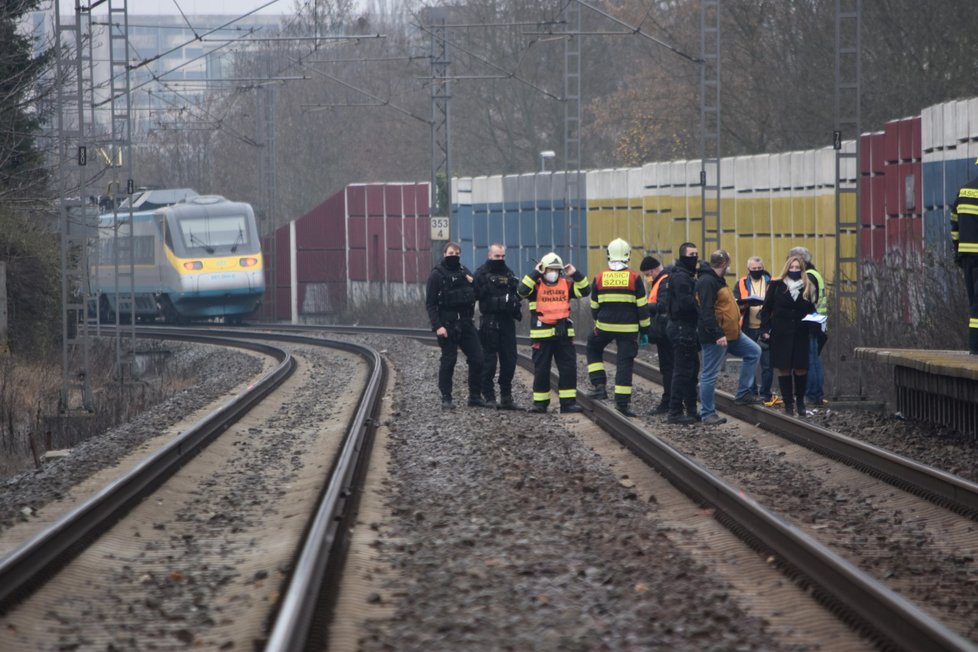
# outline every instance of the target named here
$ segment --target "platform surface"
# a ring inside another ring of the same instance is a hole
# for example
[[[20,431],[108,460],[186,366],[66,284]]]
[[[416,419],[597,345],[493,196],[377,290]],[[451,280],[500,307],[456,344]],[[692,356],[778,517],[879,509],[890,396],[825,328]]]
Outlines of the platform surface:
[[[855,353],[857,359],[884,363],[896,366],[902,366],[937,375],[949,376],[974,380],[978,381],[978,356],[970,355],[967,351],[951,350],[933,350],[857,347]]]

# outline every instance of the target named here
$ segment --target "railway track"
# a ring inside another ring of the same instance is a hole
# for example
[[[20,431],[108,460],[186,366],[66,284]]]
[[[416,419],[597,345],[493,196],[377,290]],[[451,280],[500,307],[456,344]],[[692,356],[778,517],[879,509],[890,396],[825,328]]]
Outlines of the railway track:
[[[360,482],[387,373],[381,357],[368,347],[310,337],[236,331],[219,335],[191,329],[140,328],[140,336],[238,346],[277,358],[277,366],[233,399],[206,416],[0,560],[0,605],[3,609],[0,648],[19,649],[103,644],[141,647],[141,634],[156,642],[171,637],[184,644],[252,646],[260,638],[269,650],[295,649],[324,638],[324,624],[315,619],[336,592],[329,589],[343,563],[343,540],[356,506],[356,484]],[[349,372],[357,363],[365,369],[335,387],[344,396],[358,376],[364,387],[361,398],[330,414],[338,432],[304,433],[301,428],[295,442],[257,435],[264,429],[273,430],[275,418],[288,417],[296,393],[322,401],[319,385],[296,389],[297,357],[304,359],[306,381],[317,373],[316,352],[326,346],[354,361],[343,363]],[[265,565],[248,577],[230,562],[236,547],[255,547],[256,534],[245,544],[231,532],[262,528],[265,519],[254,512],[288,511],[280,530],[295,533],[295,541],[279,551],[288,536],[271,539]],[[208,639],[208,630],[235,629],[218,615],[234,611],[216,595],[242,582],[254,589],[268,588],[256,622],[238,623],[254,640]],[[34,638],[42,620],[54,617],[57,643]],[[296,462],[311,441],[326,462],[321,470],[311,461]],[[280,482],[295,482],[302,491],[295,495],[280,486],[261,484],[281,466]],[[67,596],[45,595],[50,585],[56,593],[80,582],[82,592],[73,606]],[[126,594],[135,599],[126,616],[116,613]],[[94,635],[83,619],[104,620]],[[254,341],[261,339],[287,341],[288,348]],[[210,558],[196,554],[207,547],[220,550]],[[200,623],[192,622],[195,612],[210,612]],[[308,512],[297,512],[302,501],[308,501]],[[100,584],[108,576],[120,584]],[[298,357],[285,348],[302,350]],[[202,509],[211,517],[201,522]],[[274,415],[254,416],[263,410]]]
[[[639,420],[627,419],[603,404],[583,396],[578,399],[586,407],[588,416],[696,501],[716,509],[717,518],[754,547],[772,554],[787,574],[813,588],[818,597],[849,622],[881,644],[909,650],[975,650],[974,645],[948,625],[864,571],[784,517],[769,510],[738,487],[726,481],[666,443]],[[970,521],[974,520],[978,503],[978,485],[800,420],[759,408],[736,406],[731,396],[718,391],[717,402],[720,410],[770,431],[787,440],[844,463],[959,514]],[[367,331],[424,338],[431,337],[426,331],[387,328]],[[657,369],[642,363],[636,365],[638,375],[656,381]],[[528,359],[521,356],[520,364],[532,370]]]
[[[844,558],[824,541],[760,504],[768,501],[750,497],[736,481],[725,480],[712,472],[660,436],[656,424],[623,417],[605,405],[582,397],[588,416],[695,501],[713,508],[717,519],[752,546],[767,553],[791,578],[810,588],[841,617],[881,645],[910,650],[974,650],[973,644],[951,627]],[[735,406],[731,397],[719,392],[718,405],[721,410],[830,457],[842,461],[951,510],[972,524],[975,517],[975,487],[970,483],[799,420],[756,408]],[[309,525],[309,539],[320,543],[317,550],[304,551],[297,559],[294,578],[324,577],[333,584],[289,582],[289,592],[282,597],[276,625],[268,630],[267,649],[295,649],[310,639],[321,641],[325,627],[313,614],[328,613],[335,591],[335,586],[340,562],[323,554],[321,549],[340,548],[341,518],[353,512],[355,493],[350,491],[353,481],[363,473],[363,465],[352,461],[344,474],[330,473],[336,479],[323,493],[341,496],[339,504],[326,500],[318,510],[317,525]],[[322,339],[298,334],[311,328],[282,328],[292,334],[229,330],[234,336],[252,339],[285,340],[301,346],[322,344]],[[430,333],[414,329],[382,328],[313,328],[318,331],[365,332],[430,340]],[[362,431],[361,449],[368,447],[371,413],[365,408],[358,412],[359,424],[352,429]],[[143,329],[154,336],[197,336],[196,329]],[[655,380],[655,368],[638,363],[637,374]],[[25,589],[24,581],[11,592],[11,601]],[[6,578],[0,574],[0,587],[7,587]],[[357,452],[336,457],[357,458]]]

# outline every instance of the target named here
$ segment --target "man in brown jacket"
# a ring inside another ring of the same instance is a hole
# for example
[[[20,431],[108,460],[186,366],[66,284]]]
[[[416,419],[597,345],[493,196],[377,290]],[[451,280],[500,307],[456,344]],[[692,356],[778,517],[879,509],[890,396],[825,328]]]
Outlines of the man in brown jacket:
[[[736,400],[737,404],[746,405],[756,401],[750,389],[761,352],[759,345],[741,333],[740,324],[740,310],[733,295],[724,278],[730,264],[730,255],[723,249],[714,252],[710,257],[710,268],[701,271],[695,287],[695,295],[700,308],[697,330],[703,353],[703,360],[700,378],[700,416],[703,423],[708,425],[725,423],[726,419],[716,414],[715,399],[716,381],[725,356],[729,352],[742,358]]]

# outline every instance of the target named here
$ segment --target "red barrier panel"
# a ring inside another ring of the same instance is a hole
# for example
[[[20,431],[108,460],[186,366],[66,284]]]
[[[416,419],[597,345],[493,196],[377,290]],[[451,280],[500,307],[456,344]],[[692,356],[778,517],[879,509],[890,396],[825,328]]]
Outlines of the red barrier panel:
[[[387,249],[387,244],[384,237],[384,226],[385,218],[370,216],[367,220],[367,238],[367,261],[368,277],[364,280],[377,281],[383,281],[385,277],[385,257],[384,253]],[[351,275],[351,279],[360,280],[355,278]]]
[[[859,171],[860,175],[867,175],[873,173],[872,164],[872,151],[873,141],[871,133],[860,136],[859,159]]]
[[[366,280],[367,276],[367,253],[365,249],[353,249],[351,248],[349,252],[349,264],[347,272],[350,280],[361,281]]]
[[[346,189],[346,212],[348,216],[364,217],[367,213],[366,190],[366,186],[348,186]]]
[[[863,176],[859,178],[859,194],[860,202],[859,211],[860,223],[864,225],[872,223],[873,217],[873,209],[872,177],[868,176]]]
[[[385,207],[385,190],[386,186],[382,185],[368,185],[366,188],[366,195],[367,215],[372,217],[377,216],[383,216],[386,214]]]
[[[902,192],[898,170],[896,165],[888,165],[886,172],[883,178],[885,190],[884,192],[885,212],[887,216],[894,217],[900,215],[900,210],[901,200],[900,196]]]
[[[403,259],[403,252],[397,251],[388,251],[386,258],[386,266],[387,280],[390,282],[401,282],[404,280]]]
[[[890,121],[884,125],[883,157],[886,163],[894,163],[899,160],[900,150],[900,121]]]
[[[400,216],[408,212],[404,210],[403,193],[405,186],[393,185],[384,185],[385,214],[389,216]]]

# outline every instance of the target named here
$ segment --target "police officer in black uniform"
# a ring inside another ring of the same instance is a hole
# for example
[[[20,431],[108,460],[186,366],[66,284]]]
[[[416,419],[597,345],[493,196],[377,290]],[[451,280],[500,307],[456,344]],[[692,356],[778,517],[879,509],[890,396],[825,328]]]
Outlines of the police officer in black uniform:
[[[447,242],[443,248],[443,259],[432,271],[426,286],[426,306],[432,329],[436,334],[441,351],[438,384],[442,399],[442,409],[449,410],[454,408],[452,396],[452,383],[458,348],[465,354],[468,367],[469,407],[483,407],[485,403],[480,394],[483,355],[478,335],[473,321],[476,302],[472,273],[460,263],[460,246],[454,242]]]
[[[497,406],[501,409],[516,409],[512,394],[512,381],[515,371],[517,355],[516,327],[515,321],[521,319],[521,302],[517,293],[518,279],[505,262],[506,246],[494,242],[489,248],[487,261],[476,270],[474,281],[475,296],[478,301],[481,318],[479,332],[483,353],[482,395],[488,407],[496,407],[494,384],[498,357],[500,401]]]

